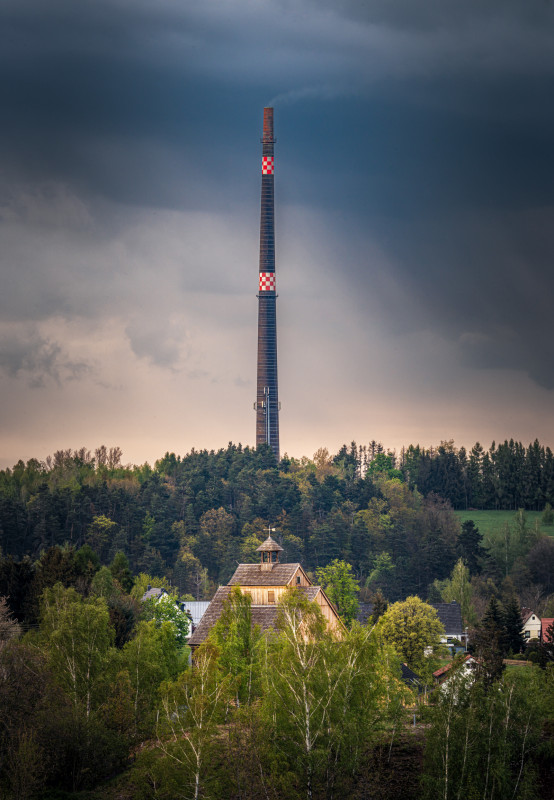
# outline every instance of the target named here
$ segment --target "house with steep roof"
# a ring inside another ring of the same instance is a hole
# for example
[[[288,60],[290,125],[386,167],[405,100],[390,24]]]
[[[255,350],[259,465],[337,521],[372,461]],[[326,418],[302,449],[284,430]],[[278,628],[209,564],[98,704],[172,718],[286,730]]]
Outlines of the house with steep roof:
[[[228,585],[219,587],[188,643],[193,648],[200,645],[207,637],[211,629],[221,615],[225,603],[234,587],[240,588],[241,592],[251,598],[252,625],[259,625],[262,632],[274,627],[278,611],[278,604],[287,589],[297,588],[303,592],[310,601],[317,603],[330,629],[343,631],[344,627],[335,608],[321,587],[312,585],[300,563],[279,563],[279,554],[284,549],[269,536],[256,551],[260,553],[260,562],[256,564],[239,564]]]
[[[521,614],[523,623],[522,634],[526,642],[533,640],[537,640],[540,638],[541,628],[541,618],[529,608],[521,608]]]
[[[141,602],[145,602],[152,599],[157,600],[163,595],[168,593],[166,589],[162,587],[153,587],[149,584],[146,591],[141,598]]]
[[[460,660],[455,660],[445,665],[433,672],[433,680],[436,685],[441,685],[448,681],[454,673],[458,674],[460,670],[465,677],[473,676],[477,660],[471,654],[467,654]]]
[[[465,633],[461,613],[461,607],[455,600],[450,603],[428,603],[437,611],[437,615],[445,630],[445,634],[441,638],[441,643],[451,647],[455,644],[454,639],[464,643],[465,637]]]

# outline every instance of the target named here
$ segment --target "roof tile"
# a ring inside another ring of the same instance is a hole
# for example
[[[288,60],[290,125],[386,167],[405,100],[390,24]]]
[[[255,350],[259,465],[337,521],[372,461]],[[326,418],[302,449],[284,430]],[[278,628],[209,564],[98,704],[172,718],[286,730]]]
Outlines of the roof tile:
[[[299,563],[289,563],[285,564],[277,563],[273,564],[271,570],[261,570],[262,564],[239,564],[234,574],[230,580],[228,585],[257,586],[288,586],[300,565]]]

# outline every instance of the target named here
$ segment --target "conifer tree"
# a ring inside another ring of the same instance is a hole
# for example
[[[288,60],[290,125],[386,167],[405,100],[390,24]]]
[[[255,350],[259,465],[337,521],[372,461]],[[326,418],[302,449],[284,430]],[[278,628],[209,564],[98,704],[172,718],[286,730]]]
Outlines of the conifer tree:
[[[504,610],[503,617],[505,633],[505,639],[507,650],[515,654],[522,652],[525,646],[525,641],[522,634],[523,622],[519,603],[515,595],[512,596],[505,605]]]

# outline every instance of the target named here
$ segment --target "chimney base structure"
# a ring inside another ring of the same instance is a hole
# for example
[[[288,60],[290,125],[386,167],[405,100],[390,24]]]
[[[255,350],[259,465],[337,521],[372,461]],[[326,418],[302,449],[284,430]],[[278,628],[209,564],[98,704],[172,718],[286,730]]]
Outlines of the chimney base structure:
[[[276,290],[275,257],[274,199],[274,157],[273,108],[264,108],[264,115],[262,145],[262,170],[259,267],[258,318],[257,382],[256,413],[256,446],[266,443],[270,446],[277,460],[280,460],[279,443],[279,410],[277,365]]]

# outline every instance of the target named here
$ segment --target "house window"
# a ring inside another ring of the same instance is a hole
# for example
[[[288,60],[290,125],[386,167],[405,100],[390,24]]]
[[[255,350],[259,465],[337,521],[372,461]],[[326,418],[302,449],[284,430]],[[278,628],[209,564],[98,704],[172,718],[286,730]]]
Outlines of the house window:
[[[524,633],[524,637],[526,638],[530,638],[530,631],[526,630]]]
[[[296,583],[299,585],[301,582],[301,578],[302,577],[298,576],[296,578]]]
[[[268,593],[268,604],[272,604],[275,603],[275,592],[271,590],[269,590]]]

